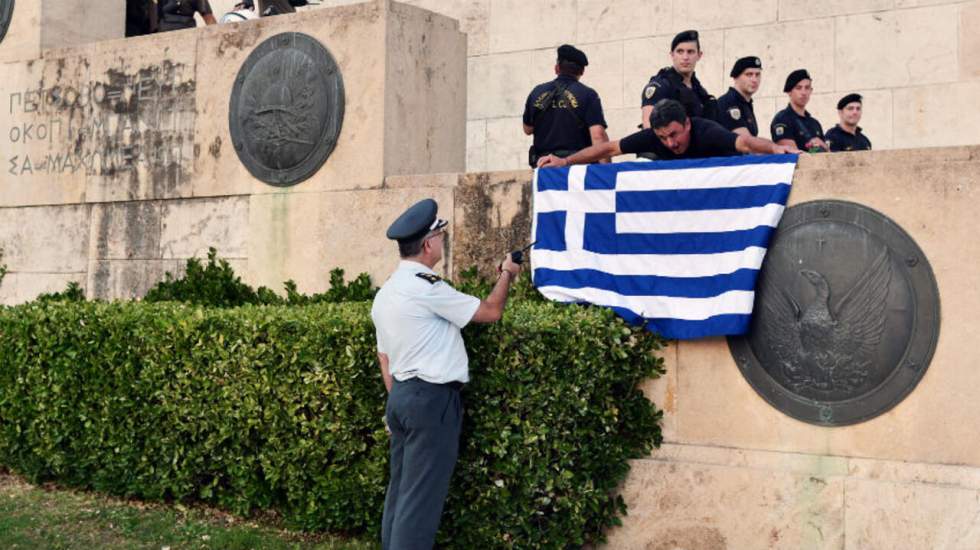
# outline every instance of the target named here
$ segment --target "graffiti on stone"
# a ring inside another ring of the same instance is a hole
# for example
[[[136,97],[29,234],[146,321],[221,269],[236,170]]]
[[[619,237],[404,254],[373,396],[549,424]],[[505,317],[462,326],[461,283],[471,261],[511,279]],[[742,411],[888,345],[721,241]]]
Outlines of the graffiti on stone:
[[[6,100],[7,122],[0,135],[10,145],[2,149],[6,157],[2,169],[6,176],[54,175],[83,173],[88,176],[152,178],[154,182],[176,184],[191,167],[196,113],[194,79],[182,77],[187,72],[182,65],[166,61],[132,71],[113,69],[75,81],[60,79],[50,85],[42,81],[32,88],[8,92]]]

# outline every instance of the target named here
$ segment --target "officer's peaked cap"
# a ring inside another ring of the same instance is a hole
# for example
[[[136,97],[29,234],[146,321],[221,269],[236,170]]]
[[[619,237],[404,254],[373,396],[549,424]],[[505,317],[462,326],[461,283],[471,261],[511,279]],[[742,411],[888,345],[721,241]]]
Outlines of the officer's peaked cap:
[[[448,221],[437,218],[438,205],[432,198],[421,200],[410,207],[395,220],[388,229],[386,234],[389,239],[400,241],[411,241],[422,238],[428,233],[446,226]]]
[[[557,49],[557,55],[558,61],[568,61],[584,67],[588,65],[588,60],[586,54],[572,45],[564,44]]]
[[[740,76],[746,69],[761,69],[762,67],[761,59],[755,56],[748,56],[740,58],[736,61],[731,71],[730,76],[733,78]]]
[[[784,92],[790,92],[801,80],[813,80],[806,69],[797,69],[790,73],[787,77],[784,87]]]
[[[687,30],[679,33],[674,37],[671,43],[671,52],[680,44],[686,42],[697,42],[699,50],[700,48],[699,35],[697,30]]]
[[[841,110],[849,104],[853,102],[862,103],[862,95],[855,93],[850,94],[846,95],[839,100],[837,104],[837,109]]]

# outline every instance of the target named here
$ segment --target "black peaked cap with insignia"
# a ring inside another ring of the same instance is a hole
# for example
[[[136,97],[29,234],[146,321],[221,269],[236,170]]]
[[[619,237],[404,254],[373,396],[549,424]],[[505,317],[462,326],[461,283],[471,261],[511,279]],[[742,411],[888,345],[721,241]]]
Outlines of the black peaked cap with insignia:
[[[699,35],[697,30],[687,30],[679,33],[672,39],[671,46],[671,52],[681,43],[688,42],[697,42],[699,50],[700,48]]]
[[[761,59],[755,56],[748,56],[740,58],[736,61],[731,71],[730,75],[732,78],[736,78],[742,74],[745,70],[753,68],[761,69],[762,67]]]
[[[572,45],[564,44],[557,49],[557,57],[558,61],[568,61],[584,67],[588,65],[588,60],[586,54]]]
[[[801,81],[805,79],[812,80],[812,79],[806,69],[798,69],[788,74],[784,87],[784,92],[789,92]]]
[[[846,95],[838,101],[837,106],[837,110],[842,110],[847,105],[852,102],[863,103],[863,99],[861,95],[856,93],[853,93]]]
[[[437,218],[438,204],[432,199],[423,199],[409,208],[396,219],[388,229],[386,234],[387,238],[398,241],[413,241],[421,238],[431,231],[439,229],[448,225],[448,221]]]

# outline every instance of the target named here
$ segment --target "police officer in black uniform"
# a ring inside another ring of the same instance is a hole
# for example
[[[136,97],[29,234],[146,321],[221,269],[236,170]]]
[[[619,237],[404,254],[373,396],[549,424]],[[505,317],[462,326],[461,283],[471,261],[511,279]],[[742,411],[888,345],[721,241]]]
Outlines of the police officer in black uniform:
[[[532,168],[536,166],[539,158],[550,154],[564,157],[591,145],[608,141],[607,126],[598,94],[592,89],[579,81],[588,63],[587,55],[568,44],[558,47],[556,64],[554,68],[557,79],[536,86],[527,97],[523,118],[523,129],[525,134],[534,136],[533,144],[529,152],[529,164]]]
[[[724,127],[736,133],[758,136],[758,128],[753,106],[752,95],[758,90],[761,80],[762,65],[760,58],[753,56],[738,59],[729,74],[733,79],[733,86],[729,88],[728,92],[719,98],[717,105],[718,111],[716,120]]]
[[[775,115],[771,124],[771,133],[773,141],[780,144],[795,144],[800,150],[812,152],[830,151],[823,138],[822,126],[819,121],[811,116],[805,108],[809,101],[812,91],[812,80],[808,72],[804,69],[799,69],[789,73],[784,86],[784,91],[789,97],[789,105]]]
[[[161,0],[158,5],[159,15],[159,32],[193,28],[197,25],[194,17],[195,13],[199,13],[207,25],[212,25],[217,23],[208,0]]]
[[[687,30],[676,35],[673,39],[671,45],[672,66],[661,69],[645,86],[642,93],[641,124],[642,128],[648,128],[651,113],[655,104],[664,99],[671,99],[682,103],[689,117],[716,118],[716,99],[707,92],[695,75],[695,66],[702,56],[698,33],[694,30]]]
[[[837,106],[840,122],[833,128],[826,132],[825,138],[832,152],[849,151],[871,150],[872,146],[870,141],[858,125],[862,115],[862,96],[853,92],[845,96],[838,101]]]
[[[677,101],[665,99],[656,104],[651,117],[651,128],[645,128],[622,139],[592,146],[566,158],[549,156],[542,159],[540,167],[558,167],[596,162],[601,159],[622,154],[654,153],[657,159],[664,160],[732,156],[749,153],[775,154],[800,152],[794,145],[779,145],[765,139],[729,131],[713,120],[688,116],[683,106]]]

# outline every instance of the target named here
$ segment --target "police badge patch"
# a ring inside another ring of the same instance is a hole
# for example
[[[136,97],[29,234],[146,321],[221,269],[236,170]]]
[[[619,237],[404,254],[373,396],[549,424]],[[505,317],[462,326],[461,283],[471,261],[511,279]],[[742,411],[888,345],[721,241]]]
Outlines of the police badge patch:
[[[779,124],[774,127],[774,131],[776,136],[782,136],[785,132],[785,125],[781,124]]]
[[[657,87],[653,84],[650,84],[645,88],[644,93],[645,98],[648,99],[652,98],[656,92]]]
[[[737,120],[741,119],[741,113],[739,108],[737,107],[733,107],[728,110],[728,112],[732,119]]]

